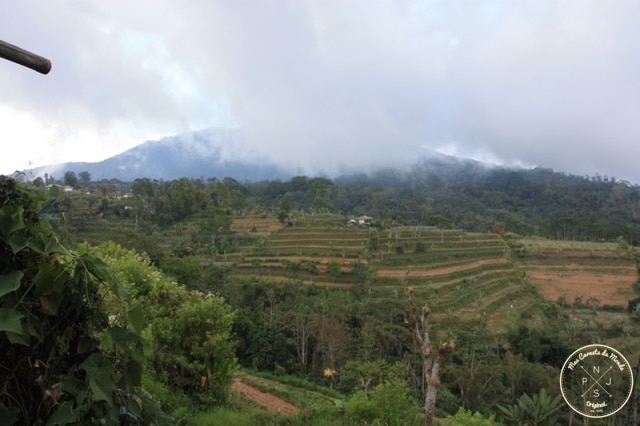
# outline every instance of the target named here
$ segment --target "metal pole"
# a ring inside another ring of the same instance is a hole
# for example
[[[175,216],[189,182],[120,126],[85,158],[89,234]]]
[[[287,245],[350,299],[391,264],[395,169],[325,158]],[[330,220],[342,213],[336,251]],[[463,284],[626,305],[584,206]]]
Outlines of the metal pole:
[[[51,69],[51,63],[49,59],[43,57],[6,42],[0,40],[0,57],[24,66],[46,75]]]

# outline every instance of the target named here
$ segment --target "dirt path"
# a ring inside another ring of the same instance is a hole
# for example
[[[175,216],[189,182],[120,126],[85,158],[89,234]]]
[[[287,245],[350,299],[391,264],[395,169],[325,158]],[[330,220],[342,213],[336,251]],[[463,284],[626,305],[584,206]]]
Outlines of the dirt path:
[[[240,392],[247,398],[253,400],[266,408],[271,412],[287,415],[295,415],[300,413],[300,409],[292,404],[272,394],[266,393],[243,382],[239,379],[235,379],[232,385],[231,390],[234,392]]]
[[[402,269],[380,270],[376,272],[376,276],[393,277],[423,277],[443,275],[476,268],[483,265],[494,264],[505,264],[509,262],[506,258],[492,258],[451,266],[449,266],[426,270],[412,270],[409,268]]]

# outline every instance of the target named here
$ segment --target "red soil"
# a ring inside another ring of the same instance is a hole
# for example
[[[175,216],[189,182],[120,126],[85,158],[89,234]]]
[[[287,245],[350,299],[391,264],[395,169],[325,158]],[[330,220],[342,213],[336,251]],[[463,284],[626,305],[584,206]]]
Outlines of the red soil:
[[[266,408],[271,412],[287,415],[295,415],[300,413],[300,409],[294,405],[274,395],[262,391],[250,385],[243,382],[239,379],[235,379],[230,390],[241,393],[247,398],[253,400]]]
[[[628,301],[635,297],[631,286],[638,278],[635,266],[631,264],[614,268],[610,268],[605,272],[584,265],[570,264],[565,266],[560,270],[556,267],[550,267],[540,266],[527,270],[527,274],[531,277],[533,283],[538,289],[541,295],[550,300],[556,301],[563,295],[568,303],[574,303],[576,296],[581,296],[583,304],[588,305],[590,297],[596,297],[601,305],[612,305],[627,306]]]
[[[439,268],[424,270],[411,270],[410,267],[405,269],[378,270],[376,273],[377,276],[392,277],[423,277],[443,275],[476,268],[476,267],[488,264],[505,264],[509,261],[505,258],[494,258],[490,259],[485,259],[467,263]]]

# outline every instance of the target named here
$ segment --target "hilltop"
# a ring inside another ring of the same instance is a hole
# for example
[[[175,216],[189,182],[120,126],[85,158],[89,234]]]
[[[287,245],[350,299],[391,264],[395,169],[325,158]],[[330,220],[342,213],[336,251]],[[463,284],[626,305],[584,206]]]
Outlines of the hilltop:
[[[153,141],[147,141],[119,154],[99,162],[73,162],[43,166],[25,171],[28,176],[42,176],[46,173],[61,178],[67,170],[77,173],[88,172],[94,180],[115,180],[130,182],[138,178],[145,178],[169,180],[185,177],[195,178],[206,177],[231,177],[243,181],[255,181],[277,179],[290,177],[292,173],[271,162],[242,151],[242,135],[233,130],[216,128],[172,136]]]

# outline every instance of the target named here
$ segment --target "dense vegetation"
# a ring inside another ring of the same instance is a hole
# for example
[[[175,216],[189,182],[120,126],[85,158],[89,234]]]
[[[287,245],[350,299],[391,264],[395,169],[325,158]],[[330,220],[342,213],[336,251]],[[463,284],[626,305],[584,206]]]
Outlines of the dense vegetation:
[[[170,182],[141,179],[127,183],[112,181],[91,182],[90,176],[67,173],[59,183],[74,188],[44,187],[56,180],[49,176],[23,186],[43,189],[42,211],[63,243],[104,264],[111,277],[127,294],[123,302],[107,297],[102,310],[113,318],[137,317],[118,313],[143,312],[147,323],[136,331],[123,324],[108,322],[146,340],[138,381],[172,417],[207,425],[213,417],[229,424],[282,423],[409,424],[420,423],[420,406],[426,391],[422,373],[422,358],[405,324],[406,288],[413,287],[418,302],[430,304],[434,321],[433,342],[455,341],[455,348],[443,365],[436,409],[439,417],[450,417],[445,424],[491,424],[498,419],[510,424],[568,422],[571,415],[558,398],[557,378],[563,361],[576,347],[595,341],[606,341],[637,355],[640,347],[627,337],[637,335],[637,297],[629,287],[629,305],[607,305],[592,294],[577,294],[574,299],[544,300],[528,274],[540,265],[553,268],[553,258],[598,268],[595,273],[609,272],[616,265],[635,265],[639,233],[638,187],[610,178],[581,178],[539,169],[526,171],[487,170],[470,163],[462,170],[453,164],[423,166],[403,174],[393,171],[334,179],[298,176],[287,181],[246,182],[181,178]],[[294,402],[303,412],[294,418],[271,415],[252,407],[250,402],[228,394],[232,371],[238,368],[249,374],[241,379]],[[538,250],[525,237],[558,241],[590,241],[587,250],[549,244]],[[347,220],[364,214],[376,218],[372,226],[347,226]],[[625,411],[615,421],[626,422],[629,413]]]
[[[293,211],[332,211],[347,215],[366,214],[386,221],[411,225],[434,225],[483,232],[499,228],[525,236],[540,236],[553,239],[590,241],[611,240],[621,236],[631,245],[640,243],[640,191],[636,185],[607,176],[583,177],[559,173],[544,168],[524,169],[488,168],[471,161],[463,162],[444,158],[430,160],[403,171],[392,169],[374,172],[368,175],[349,175],[333,179],[299,176],[286,181],[240,182],[233,179],[182,179],[166,181],[141,178],[129,183],[114,181],[90,182],[90,176],[68,172],[60,182],[79,188],[94,188],[90,209],[111,214],[128,213],[109,205],[110,199],[106,195],[115,189],[124,193],[130,190],[137,196],[138,203],[129,202],[130,212],[159,224],[175,223],[193,213],[219,208],[228,213],[241,214],[261,210],[286,214]],[[64,211],[72,207],[64,197],[51,210]],[[53,183],[56,178],[48,176],[34,180],[38,186]]]

